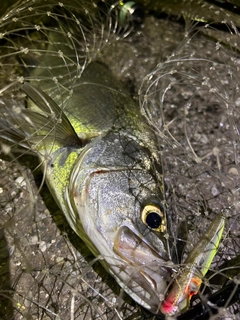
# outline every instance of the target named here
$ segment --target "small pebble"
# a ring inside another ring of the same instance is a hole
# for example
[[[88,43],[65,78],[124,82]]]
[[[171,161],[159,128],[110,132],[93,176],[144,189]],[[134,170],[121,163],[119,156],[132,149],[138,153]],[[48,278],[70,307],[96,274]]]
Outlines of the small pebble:
[[[38,242],[38,236],[36,235],[34,236],[32,236],[29,240],[30,244],[32,245],[36,245]]]
[[[18,188],[22,188],[26,187],[26,182],[24,178],[25,177],[19,176],[21,177],[18,177],[15,181]]]
[[[45,252],[47,248],[46,242],[44,241],[40,241],[39,244],[39,249],[43,252]]]

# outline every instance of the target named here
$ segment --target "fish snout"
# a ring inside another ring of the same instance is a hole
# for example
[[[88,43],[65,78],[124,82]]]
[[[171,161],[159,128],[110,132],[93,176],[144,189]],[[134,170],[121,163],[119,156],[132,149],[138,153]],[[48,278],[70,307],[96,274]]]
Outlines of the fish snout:
[[[162,301],[167,290],[168,284],[172,278],[173,262],[166,260],[168,255],[164,251],[161,256],[148,244],[139,236],[127,226],[123,226],[119,230],[115,238],[114,247],[114,252],[124,260],[127,264],[132,281],[127,283],[126,286],[130,284],[133,281],[139,285],[134,288],[130,288],[129,293],[137,302],[153,313],[158,313]],[[134,295],[131,295],[131,291],[133,291]]]

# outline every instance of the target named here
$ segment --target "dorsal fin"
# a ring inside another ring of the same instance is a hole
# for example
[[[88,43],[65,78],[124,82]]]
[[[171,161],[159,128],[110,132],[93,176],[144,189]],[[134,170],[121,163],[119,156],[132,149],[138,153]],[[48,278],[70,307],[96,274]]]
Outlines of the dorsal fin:
[[[42,137],[44,139],[50,137],[55,140],[59,144],[63,146],[77,146],[82,147],[86,142],[79,138],[74,130],[74,129],[66,116],[63,111],[53,99],[48,95],[40,89],[36,87],[29,83],[24,83],[21,88],[22,90],[27,96],[38,108],[40,112],[34,111],[30,109],[25,109],[24,114],[29,117],[29,119],[33,124],[34,128],[39,132],[34,134],[35,138],[39,137],[40,132]]]
[[[80,138],[77,134],[63,111],[54,100],[40,89],[28,83],[21,85],[21,89],[36,106],[33,108],[23,108],[22,104],[18,104],[10,99],[2,99],[1,104],[1,110],[2,118],[0,124],[0,128],[1,138],[33,151],[37,152],[41,150],[45,150],[44,153],[48,150],[52,150],[53,146],[57,148],[66,146],[67,147],[83,147],[91,138]]]

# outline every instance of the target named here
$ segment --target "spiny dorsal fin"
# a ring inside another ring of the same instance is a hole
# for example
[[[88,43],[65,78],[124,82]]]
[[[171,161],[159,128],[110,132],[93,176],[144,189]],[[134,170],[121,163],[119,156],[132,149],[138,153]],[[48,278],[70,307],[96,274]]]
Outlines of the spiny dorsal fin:
[[[24,109],[24,115],[28,117],[30,123],[31,121],[33,126],[37,131],[36,134],[32,134],[32,138],[35,140],[41,136],[43,140],[50,138],[59,144],[63,146],[77,146],[82,147],[87,143],[78,137],[71,124],[61,108],[58,105],[52,98],[40,89],[36,87],[29,83],[24,83],[21,88],[22,90],[27,96],[38,108],[40,112],[37,112],[30,109]]]

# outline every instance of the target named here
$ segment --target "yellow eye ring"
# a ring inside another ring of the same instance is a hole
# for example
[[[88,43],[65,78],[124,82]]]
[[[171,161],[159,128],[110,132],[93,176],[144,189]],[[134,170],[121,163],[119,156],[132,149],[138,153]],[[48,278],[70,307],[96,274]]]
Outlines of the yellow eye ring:
[[[146,204],[141,212],[141,219],[144,224],[149,228],[154,231],[159,232],[165,232],[167,228],[167,221],[165,211],[156,206],[157,205],[148,204],[147,206]]]

